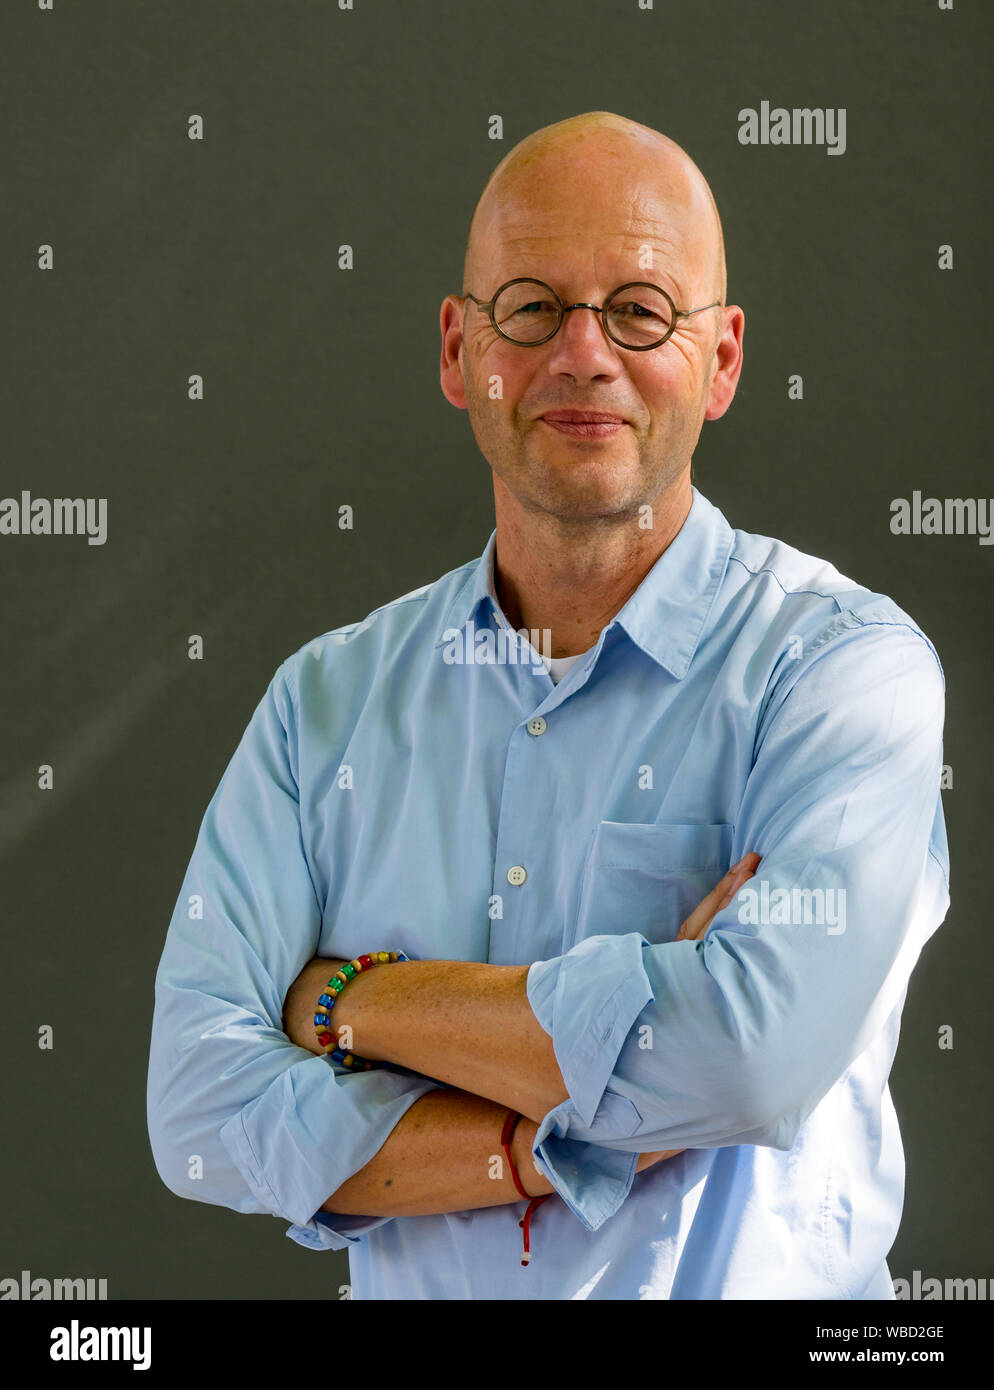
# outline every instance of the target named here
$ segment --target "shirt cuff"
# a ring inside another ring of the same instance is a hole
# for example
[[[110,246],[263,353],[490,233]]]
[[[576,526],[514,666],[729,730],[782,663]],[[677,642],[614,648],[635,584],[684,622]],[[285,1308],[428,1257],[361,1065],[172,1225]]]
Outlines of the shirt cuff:
[[[337,1214],[318,1211],[309,1223],[291,1225],[284,1234],[304,1247],[319,1250],[341,1250],[355,1244],[372,1230],[396,1218]]]
[[[536,1133],[532,1151],[535,1166],[553,1186],[567,1206],[588,1230],[594,1231],[616,1212],[627,1196],[634,1178],[638,1159],[637,1153],[604,1148],[595,1143],[568,1138],[569,1130],[577,1111],[568,1100],[545,1116]],[[605,1106],[598,1110],[614,1128],[622,1123],[630,1134],[642,1120],[634,1105],[622,1096],[605,1096]]]
[[[550,1036],[569,1098],[546,1114],[537,1129],[532,1154],[538,1168],[586,1228],[594,1231],[619,1209],[631,1187],[638,1161],[637,1153],[602,1145],[631,1137],[643,1122],[640,1113],[629,1099],[607,1089],[621,1050],[637,1017],[654,998],[641,956],[649,944],[640,933],[622,934],[587,937],[564,956],[531,964],[526,981],[526,995],[539,1023]],[[589,1001],[599,1001],[592,1015]],[[582,1130],[584,1139],[569,1136]]]

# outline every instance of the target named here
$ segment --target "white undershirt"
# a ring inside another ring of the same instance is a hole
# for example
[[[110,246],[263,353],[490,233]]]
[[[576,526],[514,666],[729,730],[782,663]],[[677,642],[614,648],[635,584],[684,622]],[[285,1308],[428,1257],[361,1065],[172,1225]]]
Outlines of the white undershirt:
[[[558,683],[575,663],[586,653],[579,654],[553,659],[542,658],[549,671],[550,676],[554,684]]]

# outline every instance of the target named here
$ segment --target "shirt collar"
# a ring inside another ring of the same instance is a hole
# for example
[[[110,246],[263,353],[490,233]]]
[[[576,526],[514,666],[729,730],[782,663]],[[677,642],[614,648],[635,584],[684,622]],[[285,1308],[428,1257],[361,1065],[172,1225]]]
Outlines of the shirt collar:
[[[621,627],[632,641],[679,680],[683,678],[694,655],[726,569],[735,534],[723,514],[692,485],[692,505],[683,526],[612,621]],[[469,572],[447,608],[437,646],[451,639],[454,630],[460,630],[476,615],[481,604],[487,604],[498,616],[501,612],[496,595],[493,574],[497,530],[493,531],[479,560]]]

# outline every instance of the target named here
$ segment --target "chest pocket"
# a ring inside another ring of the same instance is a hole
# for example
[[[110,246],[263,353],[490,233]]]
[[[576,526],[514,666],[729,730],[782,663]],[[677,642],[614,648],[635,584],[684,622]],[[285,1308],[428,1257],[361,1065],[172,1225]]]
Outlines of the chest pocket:
[[[728,870],[734,827],[730,824],[638,823],[600,822],[595,832],[585,860],[576,918],[566,932],[563,950],[593,935],[639,932],[653,945],[674,940],[682,922]]]

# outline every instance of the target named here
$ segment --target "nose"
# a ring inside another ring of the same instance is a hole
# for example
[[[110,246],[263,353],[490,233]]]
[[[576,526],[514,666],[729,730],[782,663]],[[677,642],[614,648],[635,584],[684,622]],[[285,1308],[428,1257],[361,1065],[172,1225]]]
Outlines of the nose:
[[[578,379],[589,379],[599,376],[615,377],[621,372],[620,351],[605,334],[600,309],[586,303],[577,303],[566,307],[558,333],[552,341],[548,367],[551,372],[569,375]]]

